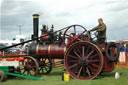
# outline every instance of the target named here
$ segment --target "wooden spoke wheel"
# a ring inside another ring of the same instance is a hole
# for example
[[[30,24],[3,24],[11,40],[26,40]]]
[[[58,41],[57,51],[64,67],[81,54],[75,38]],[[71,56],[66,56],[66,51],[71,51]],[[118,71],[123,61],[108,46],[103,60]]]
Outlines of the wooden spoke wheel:
[[[5,77],[5,73],[2,71],[0,71],[0,82],[2,82],[3,81]]]
[[[50,58],[40,58],[39,61],[39,73],[42,74],[49,74],[51,72],[52,68],[52,62]]]
[[[63,36],[63,41],[65,41],[64,43],[66,43],[66,41],[65,42],[66,37],[68,37],[68,41],[67,42],[70,41],[68,44],[68,46],[77,41],[84,41],[82,40],[86,41],[90,40],[90,36],[87,30],[85,30],[87,29],[80,25],[72,25],[66,29]]]
[[[38,73],[39,65],[36,59],[32,57],[24,57],[23,67],[22,65],[20,68],[20,70],[18,69],[21,73],[26,74],[33,76],[36,76]]]
[[[90,42],[84,41],[86,42],[78,42],[70,46],[65,56],[65,63],[66,69],[72,77],[77,79],[84,80],[89,80],[95,78],[101,71],[103,67],[103,56],[101,52],[98,47]]]

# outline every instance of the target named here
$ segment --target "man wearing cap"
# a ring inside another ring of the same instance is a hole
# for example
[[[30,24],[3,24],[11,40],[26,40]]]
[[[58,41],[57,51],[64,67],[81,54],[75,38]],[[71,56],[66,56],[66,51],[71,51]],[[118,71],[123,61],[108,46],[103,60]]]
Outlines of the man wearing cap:
[[[106,39],[106,25],[104,23],[102,18],[99,18],[98,21],[99,25],[89,31],[89,32],[94,31],[96,31],[98,33],[96,37],[97,37],[97,42],[100,43],[104,43]]]

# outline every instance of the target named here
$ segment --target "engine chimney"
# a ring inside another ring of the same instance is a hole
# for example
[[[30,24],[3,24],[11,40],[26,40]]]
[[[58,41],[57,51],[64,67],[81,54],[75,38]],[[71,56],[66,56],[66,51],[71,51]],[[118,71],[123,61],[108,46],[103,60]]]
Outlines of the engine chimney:
[[[37,40],[38,40],[38,32],[39,20],[39,14],[33,14],[33,32],[32,39]]]

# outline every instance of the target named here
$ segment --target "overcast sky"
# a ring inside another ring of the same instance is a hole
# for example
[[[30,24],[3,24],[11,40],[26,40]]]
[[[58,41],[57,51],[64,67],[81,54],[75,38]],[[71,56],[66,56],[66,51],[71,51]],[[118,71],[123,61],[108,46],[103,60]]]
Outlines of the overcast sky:
[[[98,25],[97,20],[100,17],[104,19],[104,22],[107,26],[107,39],[112,40],[117,40],[128,39],[128,0],[0,0],[0,39],[11,39],[15,37],[15,35],[17,35],[19,34],[19,30],[17,26],[18,25],[22,24],[23,25],[22,30],[22,34],[29,36],[31,36],[33,27],[32,24],[33,23],[32,18],[32,14],[37,13],[41,14],[40,15],[40,30],[41,28],[41,24],[48,24],[49,26],[49,28],[52,24],[55,26],[55,30],[57,30],[68,26],[74,24],[79,24],[84,26],[88,30]]]

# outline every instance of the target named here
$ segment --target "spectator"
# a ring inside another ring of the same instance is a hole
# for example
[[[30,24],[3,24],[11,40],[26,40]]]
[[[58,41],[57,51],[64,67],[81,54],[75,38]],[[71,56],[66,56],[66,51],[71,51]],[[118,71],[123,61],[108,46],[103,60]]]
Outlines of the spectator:
[[[125,54],[125,50],[126,50],[124,46],[124,43],[121,43],[119,47],[120,52],[119,61],[121,63],[125,63],[126,61]]]
[[[0,50],[0,56],[2,56],[2,52]]]
[[[126,45],[126,62],[128,62],[128,45]]]

